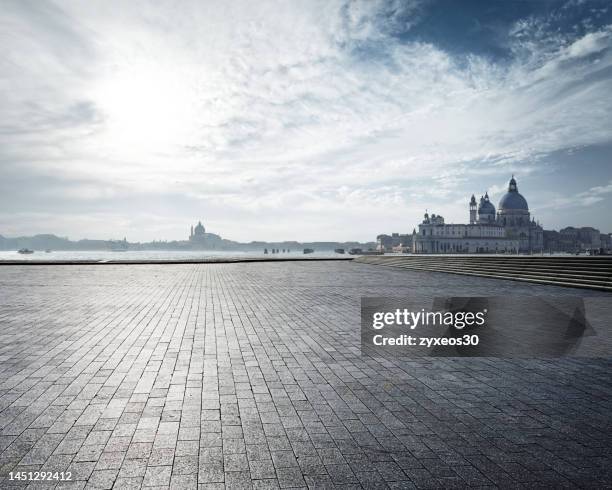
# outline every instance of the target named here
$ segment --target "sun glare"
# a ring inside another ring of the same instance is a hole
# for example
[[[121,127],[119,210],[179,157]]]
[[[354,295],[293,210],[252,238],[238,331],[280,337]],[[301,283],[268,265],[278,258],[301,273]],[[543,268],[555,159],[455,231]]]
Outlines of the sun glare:
[[[115,74],[103,82],[97,91],[96,98],[105,118],[105,136],[113,149],[120,152],[145,154],[165,151],[177,145],[186,144],[194,127],[195,107],[196,103],[195,96],[184,81],[170,70],[155,69],[143,67],[136,67]]]

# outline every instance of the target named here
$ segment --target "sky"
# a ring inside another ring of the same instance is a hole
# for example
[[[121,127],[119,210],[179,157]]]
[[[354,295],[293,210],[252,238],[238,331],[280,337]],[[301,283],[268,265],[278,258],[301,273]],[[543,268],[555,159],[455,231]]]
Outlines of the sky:
[[[371,240],[381,233],[410,233],[426,212],[444,215],[446,222],[467,222],[469,196],[487,191],[496,205],[513,173],[534,217],[547,229],[589,225],[612,233],[612,7],[609,1],[456,1],[452,0],[364,1],[117,1],[59,2],[4,0],[0,20],[0,236],[15,236],[50,233],[73,238],[124,238],[135,241],[187,239],[190,226],[201,220],[208,230],[231,240]]]

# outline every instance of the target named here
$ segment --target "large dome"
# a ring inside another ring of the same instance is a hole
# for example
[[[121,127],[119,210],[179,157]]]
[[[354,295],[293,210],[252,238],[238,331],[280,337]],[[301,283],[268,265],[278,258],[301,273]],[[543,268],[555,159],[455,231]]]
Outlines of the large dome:
[[[514,211],[512,210],[528,211],[528,205],[525,199],[518,191],[517,185],[514,176],[510,181],[508,191],[501,199],[497,208],[501,211]]]
[[[501,199],[498,206],[500,210],[523,210],[528,211],[528,205],[525,199],[519,192],[513,193],[507,192]]]

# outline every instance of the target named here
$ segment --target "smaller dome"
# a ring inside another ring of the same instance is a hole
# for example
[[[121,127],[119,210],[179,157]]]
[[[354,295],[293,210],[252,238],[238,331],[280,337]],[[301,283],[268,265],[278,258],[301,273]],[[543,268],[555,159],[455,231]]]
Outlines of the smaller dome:
[[[489,198],[488,193],[485,193],[485,196],[481,197],[480,202],[478,208],[478,214],[495,214],[495,209],[494,205],[490,202]]]

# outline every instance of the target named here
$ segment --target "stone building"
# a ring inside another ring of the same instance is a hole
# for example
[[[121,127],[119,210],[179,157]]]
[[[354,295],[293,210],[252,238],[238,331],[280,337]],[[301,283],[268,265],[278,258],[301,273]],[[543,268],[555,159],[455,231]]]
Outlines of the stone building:
[[[413,237],[412,234],[408,234],[392,233],[391,235],[383,234],[377,236],[377,250],[383,252],[408,252],[412,251],[412,241]]]
[[[612,252],[612,241],[611,234],[600,233],[600,231],[592,227],[583,227],[579,228],[573,227],[566,227],[559,231],[553,230],[544,230],[544,251],[550,253],[556,252],[569,253],[577,253],[588,252],[596,254],[608,254]]]
[[[500,200],[497,211],[486,192],[478,202],[473,194],[469,202],[469,224],[446,224],[442,216],[426,213],[418,231],[413,230],[413,253],[531,253],[543,251],[543,229],[530,215],[526,199],[518,191],[516,180],[512,177],[509,183],[508,190]]]
[[[570,226],[559,230],[557,244],[547,243],[547,250],[563,252],[574,253],[585,251],[597,251],[602,248],[607,248],[605,245],[605,237],[602,242],[602,235],[600,230],[590,227],[582,227],[578,228]],[[556,248],[552,247],[556,244]]]
[[[612,253],[612,236],[611,232],[606,234],[602,233],[600,236],[601,240],[601,251],[605,253]]]
[[[543,230],[543,236],[544,248],[545,252],[557,252],[561,250],[561,238],[559,232],[555,230]]]
[[[413,253],[517,253],[519,246],[519,240],[508,238],[504,226],[493,223],[445,224],[442,216],[433,214],[429,216],[426,212],[423,222],[419,226],[419,230],[413,232]]]

